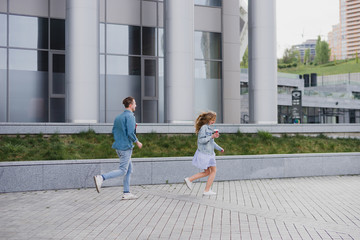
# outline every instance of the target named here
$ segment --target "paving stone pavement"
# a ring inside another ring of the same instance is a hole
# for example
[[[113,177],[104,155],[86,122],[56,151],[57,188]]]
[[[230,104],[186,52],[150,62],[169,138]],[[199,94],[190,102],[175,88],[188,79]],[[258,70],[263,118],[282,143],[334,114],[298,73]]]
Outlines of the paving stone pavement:
[[[252,180],[214,182],[213,188],[218,194],[214,196],[201,196],[206,183],[202,182],[195,182],[191,191],[183,184],[144,185],[131,187],[132,192],[140,197],[136,200],[121,200],[122,187],[103,188],[99,195],[94,188],[48,191],[9,193],[0,194],[0,239],[158,239],[202,239],[287,240],[308,239],[315,240],[360,239],[360,175],[355,176],[339,176]]]

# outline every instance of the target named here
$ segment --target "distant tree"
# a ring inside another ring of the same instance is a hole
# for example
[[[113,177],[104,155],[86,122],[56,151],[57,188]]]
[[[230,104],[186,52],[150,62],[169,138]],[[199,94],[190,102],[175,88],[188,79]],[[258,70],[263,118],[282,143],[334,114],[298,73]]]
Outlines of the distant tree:
[[[355,61],[357,65],[359,61],[358,56],[358,52],[356,50]]]
[[[315,63],[318,64],[323,64],[329,62],[331,51],[329,47],[329,45],[326,41],[322,41],[320,36],[318,36],[317,43],[315,49],[316,54],[315,59]]]
[[[310,50],[308,47],[305,51],[305,53],[303,63],[306,65],[308,65],[310,61]]]
[[[242,62],[241,60],[240,66],[244,68],[248,68],[248,48],[247,48],[244,53],[243,57],[242,58]]]
[[[297,63],[300,61],[300,56],[299,51],[294,48],[288,49],[287,47],[284,52],[282,61],[284,64],[288,64]]]

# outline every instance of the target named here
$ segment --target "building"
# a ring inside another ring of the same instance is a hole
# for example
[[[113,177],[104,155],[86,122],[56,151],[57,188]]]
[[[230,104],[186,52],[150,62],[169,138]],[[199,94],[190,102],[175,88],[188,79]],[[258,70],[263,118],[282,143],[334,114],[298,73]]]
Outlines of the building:
[[[122,99],[130,95],[135,97],[138,106],[135,114],[139,122],[191,122],[200,111],[212,110],[218,112],[218,121],[226,123],[240,123],[240,51],[240,36],[246,45],[246,34],[240,34],[240,29],[247,31],[247,19],[241,20],[240,11],[242,16],[246,16],[245,8],[239,6],[245,1],[231,0],[175,0],[169,1],[150,0],[0,0],[0,122],[63,122],[84,123],[111,122],[123,110]],[[255,55],[252,65],[254,79],[260,79],[252,86],[260,90],[270,84],[274,91],[266,92],[275,100],[276,56],[272,49],[276,49],[275,14],[275,0],[271,0],[265,5],[255,0],[250,3],[253,10],[249,17],[249,38],[253,40],[249,47],[256,49],[265,44],[257,41],[265,36],[269,40],[265,43],[267,51],[262,51],[260,57],[256,55],[258,51],[252,51],[250,55]],[[271,108],[257,102],[253,107],[267,109],[253,114],[255,122],[267,117],[263,113],[276,107],[276,101],[267,101]],[[267,113],[272,119],[264,122],[276,122],[272,110]],[[261,99],[266,96],[254,90],[254,96]],[[266,63],[267,68],[260,71],[261,60]],[[266,14],[260,14],[265,8],[270,9]],[[273,31],[263,31],[264,27]],[[268,76],[266,81],[261,75]]]
[[[299,51],[301,60],[302,63],[304,60],[306,50],[309,49],[310,51],[310,59],[308,60],[312,61],[315,59],[316,53],[315,49],[316,47],[317,40],[315,39],[311,39],[307,40],[301,44],[293,46],[292,49]]]
[[[334,61],[336,59],[342,59],[342,48],[341,33],[341,29],[340,24],[337,24],[332,26],[332,31],[328,33],[328,39],[329,47],[331,50],[331,52],[330,61]]]
[[[217,123],[241,123],[244,111],[248,117],[247,122],[254,123],[273,124],[278,122],[278,84],[276,61],[276,41],[275,0],[253,0],[249,2],[249,10],[244,1],[234,0],[120,0],[0,0],[0,122],[58,122],[81,123],[112,123],[116,115],[123,111],[122,99],[130,95],[137,100],[137,110],[135,114],[138,122],[147,123],[169,123],[192,122],[201,111],[213,110],[218,113]],[[240,57],[248,43],[249,49],[249,71],[246,82],[241,80]],[[243,100],[240,86],[246,84],[249,92],[247,100]],[[293,85],[288,89],[294,89],[302,85],[298,78]]]
[[[329,41],[329,45],[332,51],[332,59],[335,55],[337,59],[347,59],[355,57],[356,53],[360,54],[360,0],[339,0],[340,10],[340,22],[338,26],[333,27],[333,31],[329,33],[329,40],[331,36],[332,41]],[[338,37],[339,32],[342,36]]]
[[[240,121],[239,110],[224,110],[223,106],[230,102],[233,107],[240,106],[239,95],[231,91],[236,87],[240,89],[238,82],[240,74],[239,59],[240,44],[239,40],[240,30],[239,1],[203,0],[186,0],[188,6],[182,5],[178,8],[169,4],[167,10],[163,1],[149,0],[93,0],[89,1],[53,0],[0,0],[0,122],[111,122],[123,110],[122,99],[130,95],[137,99],[136,119],[140,122],[179,122],[193,119],[199,112],[210,109],[217,112],[219,122],[233,122]],[[172,60],[171,54],[179,52],[178,45],[182,45],[190,58],[185,60],[192,70],[178,69],[185,64],[178,64],[174,70],[166,72],[164,58],[167,53]],[[166,24],[170,27],[168,39],[174,37],[174,43],[180,39],[189,42],[165,46],[164,28]],[[178,82],[163,82],[166,74],[182,77]],[[183,112],[182,107],[191,109],[190,114]],[[185,26],[184,13],[190,13]],[[202,98],[203,94],[210,94],[211,98]],[[180,86],[187,80],[190,86]],[[181,118],[187,114],[187,119]],[[175,13],[178,18],[174,20]]]
[[[277,85],[278,117],[278,123],[283,124],[287,124],[294,123],[292,100],[292,92],[295,90],[300,90],[302,94],[301,101],[301,123],[316,124],[358,123],[360,123],[360,73],[356,73],[335,75],[323,76],[318,76],[315,74],[311,74],[312,82],[309,87],[305,87],[304,80],[296,74],[278,73]],[[241,119],[242,123],[248,123],[249,117],[249,104],[248,73],[247,69],[241,69]]]

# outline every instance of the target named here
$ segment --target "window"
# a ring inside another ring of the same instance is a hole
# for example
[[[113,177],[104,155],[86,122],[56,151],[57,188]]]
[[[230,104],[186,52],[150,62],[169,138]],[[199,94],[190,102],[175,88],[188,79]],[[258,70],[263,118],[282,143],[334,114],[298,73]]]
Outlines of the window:
[[[141,36],[140,27],[136,26],[117,25],[113,24],[107,24],[107,53],[122,54],[137,55],[141,54],[140,48],[141,50]]]
[[[48,49],[48,19],[46,18],[34,17],[30,17],[10,15],[9,18],[9,46],[12,47],[32,48],[39,49]]]

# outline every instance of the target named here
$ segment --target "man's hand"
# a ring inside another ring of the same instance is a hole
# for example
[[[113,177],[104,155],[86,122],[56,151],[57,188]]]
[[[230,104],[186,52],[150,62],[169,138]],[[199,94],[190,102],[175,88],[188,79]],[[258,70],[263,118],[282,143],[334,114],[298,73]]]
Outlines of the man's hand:
[[[138,141],[136,143],[139,149],[140,148],[141,150],[142,146],[142,143]]]

